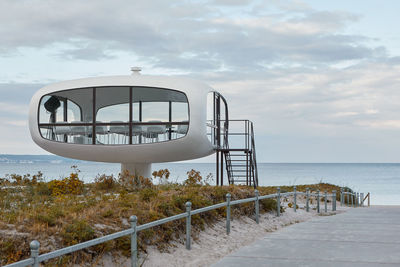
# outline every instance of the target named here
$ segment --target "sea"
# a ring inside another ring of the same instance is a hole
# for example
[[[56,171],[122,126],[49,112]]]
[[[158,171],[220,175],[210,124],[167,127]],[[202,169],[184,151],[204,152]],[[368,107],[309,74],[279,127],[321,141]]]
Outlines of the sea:
[[[358,192],[371,193],[371,205],[400,205],[400,164],[394,163],[258,163],[259,185],[272,186],[310,184],[322,182],[345,186],[349,187]],[[42,172],[45,180],[60,179],[69,175],[73,170],[70,166],[75,166],[80,170],[79,177],[86,182],[90,182],[94,181],[95,177],[102,174],[118,176],[120,172],[120,164],[104,163],[68,160],[64,158],[53,156],[20,156],[0,155],[0,177],[3,178],[11,174],[17,174],[21,175],[28,174],[35,175],[38,171]],[[169,169],[171,174],[169,180],[180,183],[187,178],[187,172],[193,169],[200,172],[203,177],[211,174],[215,184],[215,163],[161,163],[152,165],[152,170]]]

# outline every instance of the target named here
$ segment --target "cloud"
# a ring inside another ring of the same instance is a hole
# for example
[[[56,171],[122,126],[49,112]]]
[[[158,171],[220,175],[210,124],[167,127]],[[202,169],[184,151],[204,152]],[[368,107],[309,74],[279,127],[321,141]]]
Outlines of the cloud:
[[[371,58],[386,52],[384,48],[370,48],[364,44],[369,38],[341,33],[347,24],[357,20],[357,16],[343,12],[316,11],[299,2],[273,1],[254,10],[258,1],[205,1],[198,2],[140,1],[129,1],[119,0],[111,2],[105,1],[43,1],[35,0],[18,2],[9,0],[0,2],[0,34],[2,38],[0,52],[25,47],[43,48],[61,44],[69,47],[58,54],[68,59],[98,60],[112,57],[113,51],[125,51],[135,55],[157,67],[196,71],[208,69],[218,70],[222,68],[233,70],[241,69],[248,72],[255,69],[265,69],[267,65],[282,62],[298,63],[304,65],[326,64],[346,60]],[[286,12],[284,17],[270,11],[271,6],[282,13]],[[228,3],[239,10],[227,8]],[[183,55],[191,53],[189,58]],[[240,11],[241,16],[235,13]]]
[[[382,125],[382,129],[397,129],[400,96],[397,91],[400,85],[397,75],[400,69],[400,64],[376,62],[374,63],[363,63],[344,69],[327,68],[323,70],[316,70],[300,68],[294,69],[271,70],[272,74],[267,72],[264,78],[262,72],[258,73],[258,77],[252,76],[249,80],[240,75],[236,80],[226,81],[220,77],[214,80],[210,78],[209,83],[223,92],[229,103],[232,117],[249,118],[253,119],[256,123],[258,130],[264,134],[273,133],[284,133],[288,131],[302,132],[309,135],[322,135],[321,129],[326,129],[327,132],[334,128],[352,132],[365,131],[372,128],[377,129]],[[246,101],[242,101],[245,96]],[[298,127],[300,123],[303,127]]]

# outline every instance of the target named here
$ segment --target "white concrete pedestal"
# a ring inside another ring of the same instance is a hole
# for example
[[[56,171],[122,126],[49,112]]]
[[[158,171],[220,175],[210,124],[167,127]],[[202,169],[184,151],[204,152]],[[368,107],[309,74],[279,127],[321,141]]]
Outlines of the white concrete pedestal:
[[[152,176],[152,174],[151,163],[121,163],[121,173],[124,173],[124,171],[128,171],[130,175],[141,176],[142,176],[146,178],[151,178]]]

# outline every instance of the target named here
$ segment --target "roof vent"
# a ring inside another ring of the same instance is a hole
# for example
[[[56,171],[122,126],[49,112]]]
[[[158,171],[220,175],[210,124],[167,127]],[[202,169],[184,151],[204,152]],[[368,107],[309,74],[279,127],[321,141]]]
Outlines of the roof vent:
[[[140,67],[131,67],[132,75],[140,75],[140,71],[143,69]]]

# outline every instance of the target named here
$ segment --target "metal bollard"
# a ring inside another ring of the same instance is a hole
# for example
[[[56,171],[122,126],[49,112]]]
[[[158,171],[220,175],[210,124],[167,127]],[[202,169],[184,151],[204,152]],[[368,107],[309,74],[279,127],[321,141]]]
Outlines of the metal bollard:
[[[324,196],[324,210],[326,214],[327,212],[327,192],[325,189]]]
[[[360,205],[360,194],[361,193],[357,192],[357,207],[361,206]]]
[[[40,244],[37,240],[33,240],[30,244],[31,257],[34,261],[33,265],[31,266],[35,267],[39,267],[39,263],[38,258],[39,254]]]
[[[259,192],[256,188],[255,193],[255,198],[256,196],[255,205],[255,215],[256,223],[259,224]]]
[[[297,195],[296,186],[294,186],[294,204],[293,207],[295,213],[296,211],[297,199]]]
[[[228,193],[226,195],[227,206],[226,215],[226,232],[229,236],[230,231],[230,227],[231,213],[231,208],[230,203],[231,199],[231,195],[232,194]]]
[[[277,190],[277,215],[279,218],[280,214],[280,187],[278,187]]]
[[[320,213],[320,191],[318,188],[317,193],[317,213]]]
[[[306,211],[309,212],[309,188],[306,188]]]
[[[186,221],[186,249],[189,250],[191,249],[191,209],[192,203],[190,202],[186,202],[186,210],[187,214]]]
[[[364,193],[360,193],[360,202],[362,208],[364,205]]]
[[[137,265],[137,233],[136,229],[137,225],[137,217],[135,216],[131,216],[129,220],[130,220],[131,228],[132,228],[134,232],[131,235],[131,265],[132,267],[136,267]]]
[[[336,190],[333,190],[332,193],[332,211],[336,211]]]

